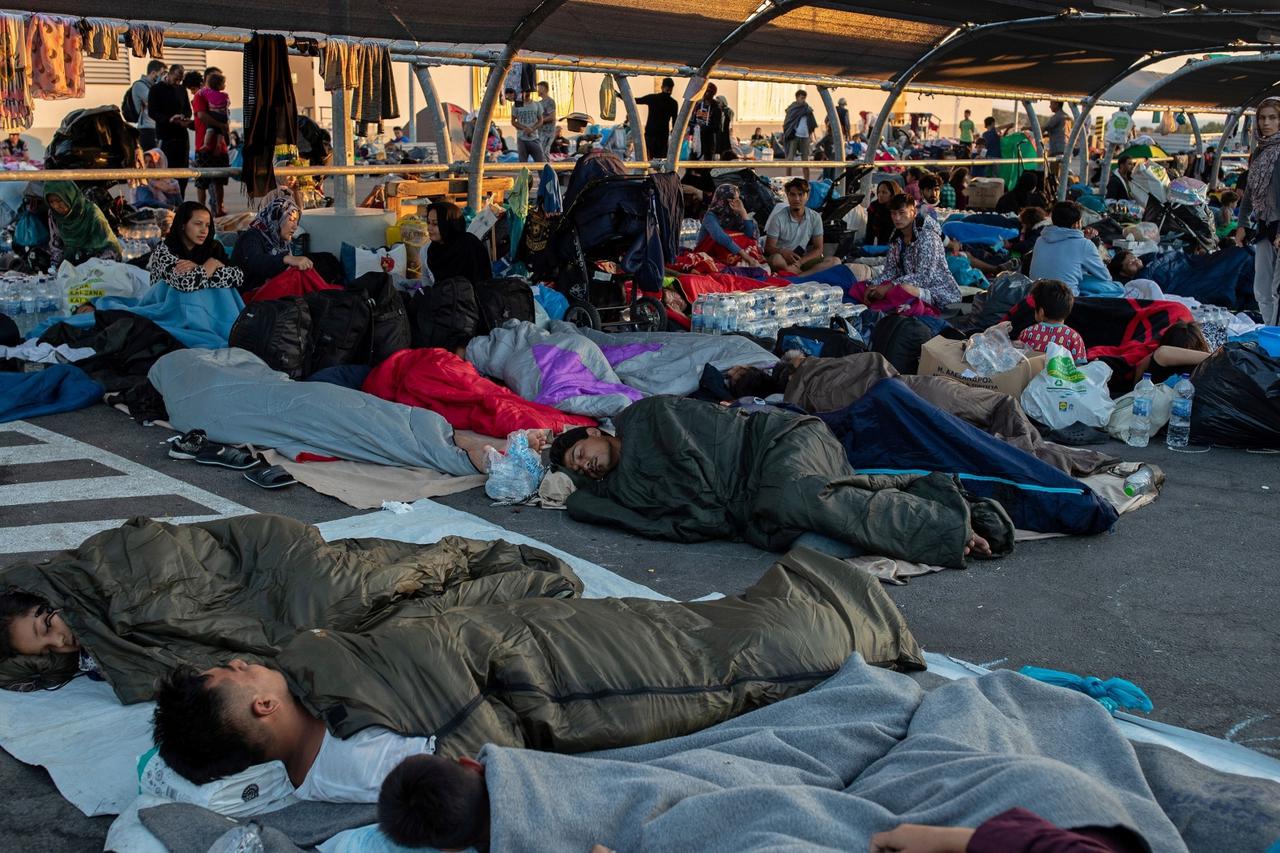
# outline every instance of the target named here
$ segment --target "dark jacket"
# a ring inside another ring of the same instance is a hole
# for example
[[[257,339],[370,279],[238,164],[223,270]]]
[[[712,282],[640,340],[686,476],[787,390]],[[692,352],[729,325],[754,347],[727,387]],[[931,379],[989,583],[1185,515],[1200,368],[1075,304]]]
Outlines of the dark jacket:
[[[154,84],[151,89],[148,104],[148,114],[155,123],[157,138],[161,140],[173,138],[184,137],[189,132],[188,128],[172,122],[171,118],[176,115],[189,118],[193,115],[186,89],[181,86],[161,81]],[[172,168],[182,168],[185,164],[175,164]]]
[[[783,557],[743,594],[714,601],[687,603],[649,599],[543,599],[454,608],[427,619],[398,619],[363,633],[303,631],[276,659],[296,696],[340,738],[377,724],[409,736],[435,736],[437,755],[473,757],[485,743],[569,753],[640,744],[687,734],[806,690],[833,674],[853,651],[874,665],[910,670],[923,669],[922,655],[900,614],[877,580],[834,558],[800,548]]]
[[[284,261],[285,255],[272,253],[265,234],[253,227],[242,232],[238,238],[231,256],[230,264],[243,270],[245,276],[241,290],[251,290],[261,286],[270,279],[284,271],[287,267]]]

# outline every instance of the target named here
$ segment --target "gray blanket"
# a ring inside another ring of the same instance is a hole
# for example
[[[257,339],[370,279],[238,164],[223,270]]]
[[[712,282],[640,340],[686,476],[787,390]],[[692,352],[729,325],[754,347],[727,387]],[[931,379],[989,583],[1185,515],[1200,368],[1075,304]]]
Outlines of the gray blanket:
[[[211,441],[271,448],[295,460],[302,453],[391,466],[427,468],[454,475],[474,475],[476,471],[465,452],[453,443],[453,429],[445,419],[434,412],[387,401],[359,391],[324,382],[294,382],[247,351],[239,349],[208,350],[184,349],[162,356],[150,369],[148,378],[164,398],[170,421],[177,430],[204,429]]]
[[[697,389],[704,368],[708,363],[722,371],[736,365],[772,366],[778,360],[773,354],[741,335],[706,335],[681,332],[601,332],[586,327],[576,330],[598,345],[622,382],[649,395],[687,396]],[[560,330],[568,324],[552,323],[552,329]]]
[[[1141,833],[1152,848],[1163,853],[1188,849],[1152,795],[1132,748],[1095,701],[1006,671],[944,685],[926,694],[910,677],[868,667],[854,655],[836,676],[810,692],[690,736],[583,758],[490,747],[481,752],[491,799],[493,850],[587,850],[596,841],[619,850],[867,850],[871,834],[908,822],[940,826],[975,825],[1016,805],[1028,808],[1060,826],[1123,825]]]

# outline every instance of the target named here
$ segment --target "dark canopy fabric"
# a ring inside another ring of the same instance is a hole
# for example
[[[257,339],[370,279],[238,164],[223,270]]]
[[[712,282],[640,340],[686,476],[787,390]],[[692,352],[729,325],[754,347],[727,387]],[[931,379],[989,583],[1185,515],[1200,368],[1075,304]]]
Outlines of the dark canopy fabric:
[[[1269,60],[1253,62],[1202,63],[1196,67],[1168,78],[1159,88],[1150,90],[1146,100],[1153,103],[1184,107],[1215,107],[1249,105],[1269,93],[1280,93],[1280,53]]]
[[[165,5],[164,16],[186,25],[280,31],[283,26],[300,32],[403,41],[475,45],[505,45],[524,35],[520,49],[575,56],[651,61],[698,67],[710,58],[751,69],[885,81],[897,78],[960,27],[1010,22],[953,37],[926,66],[914,82],[1016,93],[1038,92],[1071,96],[1091,94],[1149,52],[1173,52],[1220,48],[1239,40],[1256,44],[1280,31],[1276,0],[1222,0],[1221,7],[1251,14],[1228,17],[1216,12],[1177,13],[1153,17],[1107,16],[1105,20],[1064,13],[1073,6],[1088,12],[1105,11],[1076,0],[842,0],[778,0],[762,10],[757,0],[475,0],[464,5],[438,0],[330,0],[318,5],[299,0],[263,0],[250,4],[227,0]],[[141,0],[119,0],[105,11],[100,0],[30,0],[23,7],[31,11],[96,17],[105,14],[142,21],[155,19],[155,4]],[[1144,0],[1169,9],[1186,4],[1180,0]]]

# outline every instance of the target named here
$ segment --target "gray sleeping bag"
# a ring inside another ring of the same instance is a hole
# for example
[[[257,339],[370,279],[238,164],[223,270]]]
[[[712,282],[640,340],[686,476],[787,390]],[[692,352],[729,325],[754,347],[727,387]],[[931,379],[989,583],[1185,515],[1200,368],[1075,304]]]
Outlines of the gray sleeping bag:
[[[456,476],[476,474],[466,453],[453,443],[453,429],[443,417],[428,410],[386,401],[360,391],[324,382],[294,382],[245,349],[204,350],[183,348],[157,359],[147,377],[164,399],[170,422],[179,430],[203,429],[212,441],[229,444],[251,444],[259,448],[273,448],[293,460],[304,453],[391,466],[428,468]]]
[[[697,390],[704,367],[709,363],[722,372],[735,365],[771,366],[778,360],[773,354],[741,335],[710,335],[679,332],[635,332],[607,333],[586,328],[576,330],[597,344],[622,382],[649,395],[687,396]],[[552,330],[558,331],[569,324],[551,323]]]

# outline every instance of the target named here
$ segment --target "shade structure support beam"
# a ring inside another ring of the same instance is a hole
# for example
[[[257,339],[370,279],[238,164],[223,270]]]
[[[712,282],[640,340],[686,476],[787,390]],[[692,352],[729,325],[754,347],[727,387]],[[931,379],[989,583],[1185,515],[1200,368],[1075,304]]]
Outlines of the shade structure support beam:
[[[637,105],[628,75],[619,73],[612,75],[612,80],[621,97],[630,127],[630,139],[633,146],[633,158],[638,161],[644,161],[649,159]]]
[[[491,65],[485,91],[476,118],[472,133],[469,167],[468,205],[472,210],[479,211],[482,185],[485,168],[488,132],[502,87],[519,51],[541,24],[569,0],[542,0],[515,28],[498,58]]]
[[[447,117],[443,103],[439,97],[430,66],[419,63],[413,65],[414,73],[423,91],[425,104],[435,127],[435,139],[438,162],[447,164],[453,162],[452,142],[447,128]]]
[[[354,151],[353,128],[351,117],[353,90],[340,88],[331,93],[332,97],[334,165],[341,167],[350,167],[354,162]],[[355,175],[341,175],[334,178],[334,203],[336,210],[349,211],[354,207],[355,187]]]
[[[1243,109],[1237,109],[1228,114],[1212,160],[1206,182],[1211,190],[1218,187],[1220,179],[1220,173],[1223,154],[1227,142],[1231,137],[1242,114]]]
[[[1031,133],[1033,147],[1035,148],[1037,155],[1043,156],[1044,152],[1043,138],[1041,124],[1033,103],[1031,100],[1024,99],[1021,103],[1028,119],[1029,129]]]
[[[826,111],[832,140],[833,161],[840,164],[845,163],[845,146],[846,142],[836,103],[829,88],[820,86],[818,90]]]
[[[1203,135],[1199,123],[1198,118],[1194,112],[1187,112],[1187,118],[1192,131],[1195,144],[1195,150],[1197,159],[1202,162],[1205,152],[1205,148]]]
[[[1089,186],[1089,164],[1087,140],[1087,129],[1079,147],[1067,149],[1073,153],[1067,156],[1077,156],[1077,170],[1083,186]],[[1068,104],[1072,115],[1073,128],[1081,122],[1081,110],[1079,105],[1073,102]]]
[[[1140,106],[1151,102],[1163,90],[1182,78],[1215,66],[1224,65],[1240,65],[1262,63],[1271,63],[1280,65],[1280,51],[1271,51],[1253,55],[1237,55],[1219,56],[1190,61],[1185,65],[1150,85],[1133,100],[1126,111],[1134,114]],[[1276,77],[1280,77],[1279,71]]]

